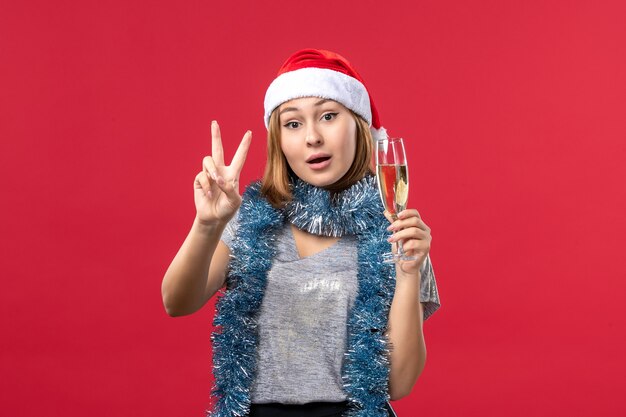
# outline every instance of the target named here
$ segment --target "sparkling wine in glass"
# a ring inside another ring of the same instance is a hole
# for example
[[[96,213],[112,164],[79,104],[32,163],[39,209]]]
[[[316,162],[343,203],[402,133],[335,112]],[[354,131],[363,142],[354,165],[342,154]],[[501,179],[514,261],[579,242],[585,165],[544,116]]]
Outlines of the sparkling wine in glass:
[[[404,146],[402,138],[385,138],[377,141],[376,146],[376,160],[378,189],[385,209],[389,212],[394,221],[397,220],[397,214],[405,209],[408,201],[408,172]],[[416,257],[407,255],[402,248],[402,240],[398,241],[398,250],[396,254],[390,252],[383,254],[383,263],[392,263],[402,260],[408,261],[417,259]]]

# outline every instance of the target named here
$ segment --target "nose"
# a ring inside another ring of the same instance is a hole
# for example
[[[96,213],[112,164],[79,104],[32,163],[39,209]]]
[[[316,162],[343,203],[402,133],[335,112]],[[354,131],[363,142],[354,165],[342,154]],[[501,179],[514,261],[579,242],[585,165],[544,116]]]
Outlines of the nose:
[[[307,132],[306,138],[306,142],[308,146],[317,146],[323,143],[323,140],[321,135],[315,128],[311,127]]]

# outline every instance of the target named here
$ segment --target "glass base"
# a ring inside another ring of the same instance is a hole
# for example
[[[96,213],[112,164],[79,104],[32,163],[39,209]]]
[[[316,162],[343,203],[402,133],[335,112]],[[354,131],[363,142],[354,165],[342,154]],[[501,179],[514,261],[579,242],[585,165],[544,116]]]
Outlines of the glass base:
[[[401,260],[404,261],[410,261],[417,260],[417,257],[413,256],[410,256],[403,252],[399,253],[396,253],[389,252],[382,254],[383,262],[384,264],[396,263]]]

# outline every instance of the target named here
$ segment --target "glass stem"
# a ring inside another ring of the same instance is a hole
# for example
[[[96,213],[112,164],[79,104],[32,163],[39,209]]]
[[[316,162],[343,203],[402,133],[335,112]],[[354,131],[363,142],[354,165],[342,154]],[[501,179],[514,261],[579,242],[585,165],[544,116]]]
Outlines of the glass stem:
[[[402,240],[398,240],[398,250],[397,252],[399,256],[403,256],[404,254],[404,252],[402,244]]]
[[[397,255],[399,256],[403,256],[404,254],[403,248],[402,245],[402,240],[398,240],[397,243]],[[398,220],[398,218],[396,214],[392,214],[392,221],[394,222]]]

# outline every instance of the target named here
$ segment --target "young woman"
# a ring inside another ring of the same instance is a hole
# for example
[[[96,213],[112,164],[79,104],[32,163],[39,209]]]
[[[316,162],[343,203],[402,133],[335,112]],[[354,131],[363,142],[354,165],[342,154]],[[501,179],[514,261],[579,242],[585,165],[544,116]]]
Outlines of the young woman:
[[[202,170],[193,181],[197,214],[190,232],[163,279],[162,292],[166,310],[170,316],[188,315],[198,310],[220,289],[212,335],[215,384],[211,393],[218,399],[208,416],[354,416],[363,417],[396,416],[388,401],[407,396],[425,366],[426,352],[422,322],[441,306],[429,254],[431,239],[430,229],[415,209],[406,209],[394,220],[383,210],[372,169],[373,138],[386,137],[372,100],[360,76],[345,58],[328,50],[306,49],[294,53],[283,65],[267,91],[265,101],[265,123],[268,130],[268,158],[263,179],[249,185],[241,196],[239,192],[239,177],[250,145],[251,131],[246,132],[230,165],[225,165],[219,125],[212,122],[212,154],[203,159]],[[402,239],[405,251],[418,259],[393,265],[381,263],[381,256]]]

